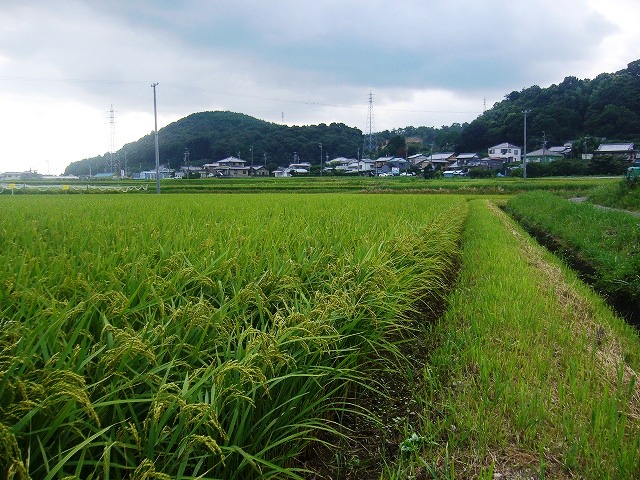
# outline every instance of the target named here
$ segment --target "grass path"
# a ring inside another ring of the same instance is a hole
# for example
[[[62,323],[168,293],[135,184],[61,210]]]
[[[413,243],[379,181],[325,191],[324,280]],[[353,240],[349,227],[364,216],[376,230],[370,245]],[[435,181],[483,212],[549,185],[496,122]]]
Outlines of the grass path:
[[[605,304],[569,270],[532,240],[493,204],[485,200],[472,200],[469,219],[464,234],[460,276],[447,313],[427,334],[426,340],[433,348],[422,369],[423,377],[418,384],[424,404],[423,424],[414,437],[413,446],[384,475],[389,478],[618,478],[640,478],[640,388],[636,381],[640,365],[640,343],[637,332],[613,315]]]

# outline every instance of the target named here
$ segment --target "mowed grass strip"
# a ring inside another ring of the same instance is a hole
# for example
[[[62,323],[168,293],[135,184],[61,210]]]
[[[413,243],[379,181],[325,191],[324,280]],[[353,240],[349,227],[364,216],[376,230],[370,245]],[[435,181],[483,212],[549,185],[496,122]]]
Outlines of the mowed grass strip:
[[[379,373],[400,374],[405,366],[399,346],[415,336],[414,302],[424,294],[441,292],[460,238],[468,206],[461,196],[428,197],[359,195],[143,196],[108,195],[91,197],[81,196],[5,197],[0,204],[0,467],[11,478],[151,479],[180,478],[301,478],[313,463],[311,445],[348,441],[352,433],[342,420],[356,415],[376,424],[365,403],[377,393]]]
[[[388,478],[545,478],[634,479],[640,477],[640,388],[636,379],[640,366],[640,343],[636,331],[614,315],[599,297],[556,259],[537,244],[496,207],[484,200],[473,200],[464,236],[460,277],[448,312],[432,329],[425,340],[434,349],[423,368],[422,388],[424,404],[423,425],[418,432],[407,432],[407,453],[387,469]]]

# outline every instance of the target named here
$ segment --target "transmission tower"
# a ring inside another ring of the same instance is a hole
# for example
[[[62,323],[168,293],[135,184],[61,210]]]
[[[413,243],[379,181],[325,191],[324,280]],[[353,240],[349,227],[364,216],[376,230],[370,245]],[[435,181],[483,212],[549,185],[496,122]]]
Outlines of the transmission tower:
[[[371,91],[369,94],[369,105],[368,112],[367,125],[365,131],[364,143],[363,148],[363,156],[368,155],[370,156],[377,151],[377,142],[374,131],[375,130],[373,112],[373,95]]]

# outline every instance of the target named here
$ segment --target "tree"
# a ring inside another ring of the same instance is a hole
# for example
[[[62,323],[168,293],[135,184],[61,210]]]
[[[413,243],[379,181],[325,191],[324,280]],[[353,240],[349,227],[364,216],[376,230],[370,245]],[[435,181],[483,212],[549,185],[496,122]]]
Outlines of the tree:
[[[386,146],[383,151],[386,155],[390,155],[394,156],[403,157],[407,154],[406,145],[406,141],[404,136],[396,135],[391,138]]]

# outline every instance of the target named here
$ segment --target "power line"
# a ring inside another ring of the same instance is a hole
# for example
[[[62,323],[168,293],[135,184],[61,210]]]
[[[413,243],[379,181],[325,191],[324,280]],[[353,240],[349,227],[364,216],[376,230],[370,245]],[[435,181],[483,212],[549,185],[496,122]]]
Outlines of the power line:
[[[210,93],[218,95],[259,100],[263,100],[272,102],[341,109],[361,110],[368,109],[368,105],[348,105],[324,102],[315,100],[302,100],[289,98],[265,96],[232,91],[228,91],[178,83],[163,83],[164,87],[197,92]],[[133,80],[115,80],[42,77],[0,75],[0,79],[41,83],[52,83],[76,85],[81,84],[112,85],[129,85],[133,86],[147,84],[147,81]],[[476,111],[428,110],[426,109],[405,109],[377,107],[377,110],[386,112],[409,113],[454,114],[479,114],[484,112]]]

